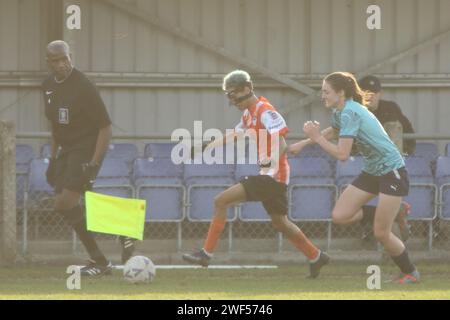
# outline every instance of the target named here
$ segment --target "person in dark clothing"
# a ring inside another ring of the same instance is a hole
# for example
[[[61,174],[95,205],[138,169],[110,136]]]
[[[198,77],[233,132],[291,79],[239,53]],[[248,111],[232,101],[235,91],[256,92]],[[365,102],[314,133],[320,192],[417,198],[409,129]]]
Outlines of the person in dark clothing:
[[[55,211],[61,214],[68,223],[74,230],[90,256],[89,264],[81,268],[81,276],[95,276],[111,273],[112,264],[105,257],[97,245],[93,235],[87,229],[84,209],[80,204],[81,197],[84,192],[91,189],[100,168],[112,135],[111,121],[105,106],[95,85],[89,81],[83,73],[73,67],[68,44],[60,39],[48,44],[46,55],[47,64],[51,73],[43,82],[42,89],[45,105],[45,114],[51,125],[52,146],[50,162],[46,173],[47,181],[56,190]],[[121,239],[123,246],[122,255],[131,255],[133,247],[125,246],[125,239]]]

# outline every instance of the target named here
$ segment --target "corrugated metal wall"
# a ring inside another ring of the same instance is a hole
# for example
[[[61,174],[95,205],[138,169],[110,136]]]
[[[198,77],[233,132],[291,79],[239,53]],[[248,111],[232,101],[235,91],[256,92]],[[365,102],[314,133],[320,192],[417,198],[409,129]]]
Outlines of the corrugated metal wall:
[[[282,74],[310,75],[327,73],[337,70],[359,71],[450,28],[450,0],[199,0],[132,0],[123,2],[137,6],[141,12],[149,12],[174,25],[239,55]],[[223,74],[239,66],[187,41],[149,25],[99,0],[65,1],[80,4],[82,12],[82,30],[73,33],[76,65],[80,70],[95,72],[179,74]],[[216,87],[200,88],[168,87],[137,88],[102,87],[101,92],[110,111],[118,133],[170,133],[177,127],[191,128],[195,119],[205,120],[204,127],[230,128],[238,121],[239,113],[228,107],[220,89],[220,80]],[[44,50],[46,42],[62,35],[62,7],[56,0],[0,0],[0,73],[15,71],[32,72],[45,71]],[[398,102],[419,133],[450,133],[450,128],[447,124],[450,114],[450,88],[386,89],[385,96]],[[43,116],[43,105],[36,86],[15,88],[5,87],[0,84],[0,118],[16,120],[19,131],[47,131],[47,124]],[[437,74],[450,73],[450,38],[437,45],[426,49],[419,54],[377,71],[381,74]],[[291,113],[287,118],[292,132],[299,132],[302,121],[313,118],[328,124],[328,115],[319,102]],[[265,95],[281,109],[294,104],[303,95],[289,88],[265,87],[259,90],[256,82],[257,93]],[[366,28],[366,8],[371,4],[378,4],[382,10],[382,30],[371,31]]]

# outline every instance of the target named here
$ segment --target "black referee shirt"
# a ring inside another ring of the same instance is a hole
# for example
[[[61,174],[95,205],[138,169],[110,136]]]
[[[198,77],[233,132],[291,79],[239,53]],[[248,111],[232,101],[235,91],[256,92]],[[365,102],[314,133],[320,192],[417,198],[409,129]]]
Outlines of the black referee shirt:
[[[57,83],[53,75],[49,77],[43,82],[42,87],[45,104],[45,113],[47,118],[51,123],[53,136],[57,144],[62,146],[62,152],[67,152],[74,149],[83,148],[93,148],[96,143],[98,135],[100,129],[110,125],[111,121],[105,106],[95,85],[81,72],[74,68],[71,74],[63,83]]]

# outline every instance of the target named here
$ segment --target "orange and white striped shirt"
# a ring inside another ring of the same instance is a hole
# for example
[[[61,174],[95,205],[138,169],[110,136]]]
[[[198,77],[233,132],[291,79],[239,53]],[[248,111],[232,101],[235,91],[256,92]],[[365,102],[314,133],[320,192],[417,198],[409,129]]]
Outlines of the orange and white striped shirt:
[[[283,137],[287,134],[289,130],[284,119],[270,103],[267,99],[261,96],[256,104],[245,110],[242,116],[239,124],[235,127],[235,131],[240,132],[244,132],[249,129],[255,130],[257,139],[257,144],[258,160],[265,156],[265,150],[261,150],[260,135],[260,130],[265,130],[267,138],[266,144],[267,148],[267,153],[266,155],[269,159],[271,155],[271,140],[273,134],[277,134],[281,137]],[[276,181],[288,185],[290,171],[286,153],[283,153],[279,158],[277,169],[261,170],[260,174],[264,174],[272,176]]]

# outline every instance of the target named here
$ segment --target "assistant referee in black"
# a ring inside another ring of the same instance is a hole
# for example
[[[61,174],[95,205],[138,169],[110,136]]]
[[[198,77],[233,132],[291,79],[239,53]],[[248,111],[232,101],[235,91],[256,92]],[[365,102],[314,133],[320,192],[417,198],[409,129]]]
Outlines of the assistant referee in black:
[[[75,231],[90,256],[89,263],[81,269],[81,275],[86,276],[94,276],[106,274],[110,274],[112,265],[105,257],[97,245],[92,233],[87,230],[84,208],[80,204],[81,195],[91,188],[108,148],[112,134],[111,121],[105,106],[95,85],[82,73],[73,66],[68,44],[60,39],[47,44],[46,59],[51,74],[44,81],[42,87],[45,104],[45,112],[47,119],[51,122],[52,146],[51,159],[46,173],[48,183],[54,187],[56,195],[55,204],[55,211],[62,215]]]

